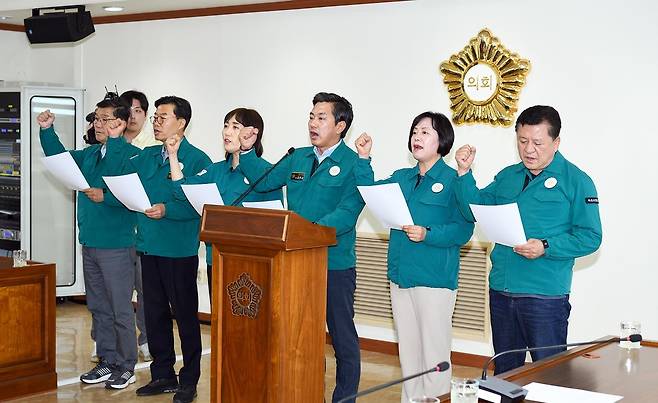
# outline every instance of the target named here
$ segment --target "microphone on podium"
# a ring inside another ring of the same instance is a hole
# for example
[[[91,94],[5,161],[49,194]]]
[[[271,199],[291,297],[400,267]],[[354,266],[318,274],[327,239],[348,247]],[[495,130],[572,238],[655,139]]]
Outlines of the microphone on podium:
[[[486,361],[483,367],[479,387],[494,394],[501,396],[501,403],[510,403],[523,401],[529,391],[515,384],[493,376],[488,378],[487,375],[487,368],[495,359],[503,355],[514,353],[522,353],[541,350],[589,345],[604,344],[623,341],[638,342],[642,341],[642,336],[639,334],[633,334],[627,337],[621,338],[614,337],[609,339],[593,341],[573,343],[549,346],[516,349],[504,351],[496,354]]]
[[[254,182],[238,197],[235,201],[231,203],[231,206],[236,206],[240,204],[254,189],[271,171],[290,155],[292,155],[296,148],[292,147],[288,149],[288,150],[284,156],[267,170]]]
[[[443,372],[449,369],[451,365],[445,361],[438,364],[434,367],[425,371],[402,378],[369,388],[357,393],[344,398],[338,401],[337,403],[343,403],[351,400],[377,391],[403,382],[426,374],[434,372]]]

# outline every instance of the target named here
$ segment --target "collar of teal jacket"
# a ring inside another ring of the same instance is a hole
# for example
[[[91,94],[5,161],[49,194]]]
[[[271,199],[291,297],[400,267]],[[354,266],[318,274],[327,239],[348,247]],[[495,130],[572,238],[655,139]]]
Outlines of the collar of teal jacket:
[[[558,174],[563,173],[566,167],[566,160],[558,150],[555,154],[553,159],[549,165],[541,171],[544,172]],[[515,172],[520,172],[525,169],[528,173],[529,172],[522,161],[515,166]]]
[[[235,171],[240,171],[240,173],[242,173],[240,169],[240,167],[239,162],[235,169],[234,170],[232,166],[233,154],[229,154],[227,158],[225,160],[225,165],[224,169],[229,173],[233,173]]]
[[[349,149],[341,138],[339,146],[325,159],[332,161],[337,164],[341,164],[340,163],[348,153]],[[314,151],[314,147],[312,146],[306,148],[305,157],[310,158],[316,158]]]
[[[120,153],[123,145],[127,144],[123,136],[121,136],[114,138],[108,137],[106,144],[106,155]],[[100,151],[100,146],[98,151],[99,153]]]
[[[442,157],[425,173],[425,177],[435,180],[440,179],[445,171],[448,167]],[[420,171],[419,168],[419,164],[415,164],[417,165],[410,170],[409,171],[409,177],[415,180]]]

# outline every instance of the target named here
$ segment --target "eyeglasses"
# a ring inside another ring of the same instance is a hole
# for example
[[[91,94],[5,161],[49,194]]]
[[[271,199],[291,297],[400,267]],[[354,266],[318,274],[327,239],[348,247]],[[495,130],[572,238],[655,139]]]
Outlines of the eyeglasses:
[[[149,116],[149,121],[153,124],[155,124],[157,122],[158,124],[162,124],[170,115],[163,115],[157,116],[159,115],[154,115],[150,117]]]
[[[102,126],[106,125],[108,121],[118,120],[116,119],[118,118],[101,118],[97,116],[95,116],[93,120],[93,123],[99,122]]]

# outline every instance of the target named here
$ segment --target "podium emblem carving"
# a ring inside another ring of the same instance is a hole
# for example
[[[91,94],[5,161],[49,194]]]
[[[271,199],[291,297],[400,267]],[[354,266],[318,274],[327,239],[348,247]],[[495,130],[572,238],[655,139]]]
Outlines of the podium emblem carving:
[[[241,273],[237,280],[228,284],[227,286],[227,290],[231,304],[231,311],[234,316],[244,316],[253,319],[257,316],[259,308],[259,304],[262,297],[262,288],[258,285],[254,283],[247,273]]]

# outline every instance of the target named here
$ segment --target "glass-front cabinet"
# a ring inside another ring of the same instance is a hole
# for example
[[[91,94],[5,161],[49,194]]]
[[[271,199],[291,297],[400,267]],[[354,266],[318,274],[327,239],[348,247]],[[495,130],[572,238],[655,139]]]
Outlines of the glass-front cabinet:
[[[76,207],[76,193],[63,186],[46,170],[41,161],[44,156],[39,139],[39,128],[35,116],[47,109],[55,114],[54,128],[66,150],[81,148],[83,144],[84,121],[83,90],[56,87],[18,86],[14,88],[0,87],[0,254],[10,254],[12,250],[23,249],[28,252],[28,258],[36,261],[57,263],[56,283],[58,296],[80,295],[84,293],[80,247],[77,242]]]

